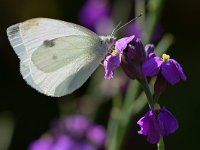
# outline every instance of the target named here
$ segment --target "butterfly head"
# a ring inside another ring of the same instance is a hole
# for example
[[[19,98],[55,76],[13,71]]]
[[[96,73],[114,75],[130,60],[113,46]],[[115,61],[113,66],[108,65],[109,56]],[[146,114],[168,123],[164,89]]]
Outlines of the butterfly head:
[[[112,51],[112,50],[114,47],[114,45],[116,41],[116,37],[111,35],[107,35],[109,36],[102,36],[100,37],[103,42],[107,47],[108,48],[108,52]]]

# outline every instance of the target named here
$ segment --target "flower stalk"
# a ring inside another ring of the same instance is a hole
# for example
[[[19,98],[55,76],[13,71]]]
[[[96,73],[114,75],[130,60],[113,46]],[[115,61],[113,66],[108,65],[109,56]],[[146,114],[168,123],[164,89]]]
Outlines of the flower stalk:
[[[153,99],[152,93],[151,93],[147,79],[145,76],[142,76],[142,77],[141,81],[140,81],[146,95],[150,108],[153,108],[155,103]]]
[[[161,137],[159,143],[157,144],[158,150],[165,150],[165,147],[163,137]]]

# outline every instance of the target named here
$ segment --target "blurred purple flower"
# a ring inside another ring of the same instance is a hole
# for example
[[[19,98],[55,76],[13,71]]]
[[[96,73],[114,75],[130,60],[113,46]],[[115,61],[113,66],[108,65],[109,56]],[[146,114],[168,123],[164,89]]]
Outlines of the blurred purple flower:
[[[130,23],[127,28],[127,33],[126,31],[127,35],[126,33],[127,36],[134,35],[137,37],[142,39],[143,37],[144,32],[142,28],[140,27],[136,21],[135,21],[131,23]]]
[[[87,133],[87,138],[98,147],[102,147],[100,146],[104,144],[106,139],[106,134],[104,133],[106,133],[105,129],[101,126],[93,126]]]
[[[29,147],[30,150],[58,150],[56,149],[63,150],[68,150],[72,148],[75,143],[74,142],[74,141],[67,136],[63,134],[59,134],[61,135],[56,135],[56,137],[53,137],[49,135],[44,136],[41,138],[33,142]]]
[[[156,110],[152,109],[145,114],[145,116],[140,119],[137,123],[141,128],[141,130],[137,132],[140,134],[146,135],[147,137],[147,141],[151,143],[151,144],[155,144],[159,142],[161,136],[167,136],[175,132],[178,128],[178,123],[176,119],[167,109],[163,107],[157,112]]]
[[[32,150],[50,150],[51,148],[52,143],[52,139],[49,137],[43,137],[40,139],[35,141],[31,144],[29,149]]]
[[[143,39],[145,35],[144,29],[135,21],[131,23],[130,23],[127,28],[126,34],[127,36],[134,35],[139,38]],[[155,44],[159,42],[162,37],[164,33],[164,29],[163,29],[162,25],[158,24],[155,29],[155,33],[154,31],[152,38],[151,43],[154,43]]]
[[[105,0],[87,0],[83,7],[82,8],[79,15],[79,20],[82,25],[89,28],[94,31],[95,31],[100,34],[102,34],[98,32],[106,32],[110,25],[110,28],[113,28],[112,24],[111,13],[112,12],[111,7]],[[101,30],[105,30],[106,31],[101,31]]]
[[[83,137],[89,127],[90,127],[91,123],[85,116],[79,115],[75,115],[77,116],[71,116],[66,119],[65,118],[64,126],[63,130],[67,131],[71,134],[78,137]]]
[[[48,136],[44,136],[41,138],[35,141],[29,146],[29,150],[97,150],[105,145],[106,137],[106,132],[104,128],[102,126],[93,124],[84,116],[80,115],[74,115],[76,116],[72,116],[65,118],[60,119],[49,132]]]
[[[145,76],[154,76],[159,74],[160,72],[164,78],[171,84],[173,85],[179,82],[181,80],[179,79],[186,80],[186,75],[185,75],[181,66],[176,60],[172,59],[170,59],[169,55],[163,54],[162,58],[161,58],[155,55],[145,62],[142,67],[142,71]]]
[[[158,24],[155,29],[155,33],[154,31],[152,38],[151,43],[157,44],[161,39],[164,34],[164,29],[162,25],[160,24]]]

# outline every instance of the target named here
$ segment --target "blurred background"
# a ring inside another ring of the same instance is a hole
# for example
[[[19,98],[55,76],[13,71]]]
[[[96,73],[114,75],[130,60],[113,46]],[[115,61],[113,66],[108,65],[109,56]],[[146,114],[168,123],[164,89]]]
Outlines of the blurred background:
[[[73,94],[60,98],[56,98],[48,97],[39,93],[26,84],[19,72],[19,61],[8,41],[6,34],[7,27],[16,23],[24,21],[31,18],[40,17],[45,17],[57,19],[84,25],[80,18],[80,12],[87,1],[81,0],[77,1],[67,0],[20,0],[16,1],[12,0],[0,0],[0,66],[1,70],[0,77],[0,133],[0,150],[26,150],[30,143],[38,138],[50,128],[53,120],[61,116],[77,113],[85,114],[92,118],[94,122],[100,124],[106,128],[110,111],[111,103],[109,95],[114,92],[115,84],[112,90],[102,90],[95,96],[88,96],[88,92],[92,89],[90,88],[86,90],[86,88],[91,87],[91,79]],[[165,138],[166,149],[170,150],[183,149],[199,149],[200,119],[200,99],[198,94],[199,76],[200,78],[199,64],[198,62],[200,53],[199,48],[200,22],[199,18],[200,11],[199,6],[200,2],[194,0],[186,1],[165,0],[159,23],[160,28],[157,32],[160,34],[171,33],[174,37],[174,41],[167,53],[181,63],[188,78],[186,82],[182,82],[175,86],[168,88],[167,92],[161,96],[160,103],[168,108],[177,118],[180,126],[176,133],[170,136]],[[135,122],[147,111],[147,107],[135,116],[131,122],[130,130],[123,146],[122,150],[136,149],[155,149],[156,147],[146,142],[146,138],[136,133],[139,129]],[[110,0],[110,7],[114,7],[114,21],[109,23],[107,34],[119,21],[126,21],[135,17],[134,0],[124,0],[123,2],[119,0]],[[108,85],[104,80],[103,66],[98,69],[98,81],[102,81],[101,89],[105,89]],[[99,102],[102,96],[104,93],[104,100]],[[130,10],[129,14],[125,15],[126,10]],[[123,29],[121,34],[125,36]],[[126,9],[128,7],[132,8]]]

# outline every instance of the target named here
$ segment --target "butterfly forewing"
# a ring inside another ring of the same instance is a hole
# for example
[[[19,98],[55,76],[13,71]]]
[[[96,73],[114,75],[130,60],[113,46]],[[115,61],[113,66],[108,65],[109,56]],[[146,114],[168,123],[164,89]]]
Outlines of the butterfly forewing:
[[[42,18],[35,18],[12,26],[7,29],[7,33],[11,44],[14,49],[20,60],[20,70],[23,77],[27,82],[30,85],[38,91],[47,95],[59,97],[68,94],[72,92],[81,86],[89,77],[92,73],[98,66],[101,60],[103,59],[107,52],[107,48],[96,34],[89,30],[85,28],[78,25],[57,20]]]

